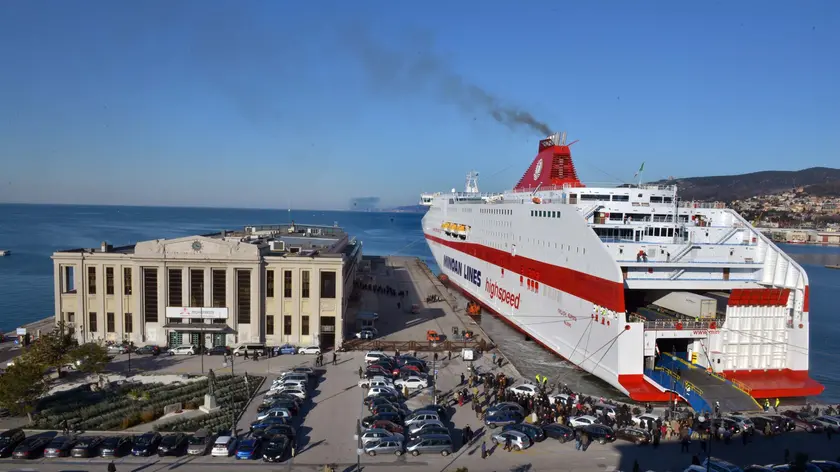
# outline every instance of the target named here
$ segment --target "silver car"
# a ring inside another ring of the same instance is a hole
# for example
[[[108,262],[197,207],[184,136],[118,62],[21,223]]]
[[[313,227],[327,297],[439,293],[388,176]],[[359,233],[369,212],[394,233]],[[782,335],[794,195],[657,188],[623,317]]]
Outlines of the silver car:
[[[441,421],[434,419],[429,419],[410,423],[412,424],[405,426],[408,430],[410,435],[414,435],[414,436],[422,434],[422,431],[431,428],[439,428],[446,429],[445,425]]]
[[[508,431],[503,431],[492,436],[492,442],[496,445],[505,445],[509,437],[512,445],[515,450],[522,450],[526,449],[532,445],[532,441],[530,440],[529,436],[519,431],[513,430],[506,430]]]
[[[741,415],[728,415],[728,419],[729,418],[737,423],[739,428],[742,432],[746,432],[751,435],[755,430],[755,425],[753,421],[749,418],[745,416]]]
[[[215,441],[215,435],[210,435],[205,429],[200,429],[193,435],[188,438],[187,455],[205,455],[209,450]]]
[[[368,455],[373,456],[380,454],[388,454],[392,453],[400,457],[403,453],[403,442],[393,438],[387,438],[370,442],[364,445],[364,450]]]
[[[436,412],[426,411],[418,411],[413,413],[404,420],[405,427],[409,427],[415,423],[419,423],[430,420],[440,421],[440,417]]]
[[[380,429],[369,429],[363,432],[361,438],[363,445],[365,445],[371,442],[374,442],[382,440],[394,440],[398,441],[402,443],[404,439],[403,435],[398,433],[392,433],[384,429]]]
[[[455,451],[452,439],[448,436],[444,435],[423,435],[411,440],[406,446],[406,452],[416,456],[422,453],[439,453],[445,457]]]

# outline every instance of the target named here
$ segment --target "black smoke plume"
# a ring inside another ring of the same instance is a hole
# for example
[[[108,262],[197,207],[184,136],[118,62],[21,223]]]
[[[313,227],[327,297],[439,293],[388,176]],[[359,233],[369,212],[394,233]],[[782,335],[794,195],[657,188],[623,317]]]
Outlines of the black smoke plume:
[[[474,115],[480,113],[488,115],[498,122],[512,129],[528,128],[544,136],[551,135],[551,128],[545,123],[536,119],[532,114],[516,106],[505,103],[496,96],[458,74],[441,58],[432,52],[433,41],[427,36],[414,35],[405,47],[388,44],[373,38],[368,30],[362,27],[357,26],[348,30],[343,43],[355,57],[359,59],[365,73],[372,82],[377,91],[411,94],[421,92],[429,92],[445,102],[458,106],[462,111]]]

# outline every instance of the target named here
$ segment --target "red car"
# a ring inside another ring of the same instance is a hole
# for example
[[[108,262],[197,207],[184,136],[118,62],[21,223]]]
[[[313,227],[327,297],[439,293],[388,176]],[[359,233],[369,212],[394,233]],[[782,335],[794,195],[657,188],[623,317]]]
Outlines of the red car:
[[[371,428],[384,429],[392,433],[396,433],[403,434],[404,428],[390,421],[384,420],[377,420],[372,424]]]

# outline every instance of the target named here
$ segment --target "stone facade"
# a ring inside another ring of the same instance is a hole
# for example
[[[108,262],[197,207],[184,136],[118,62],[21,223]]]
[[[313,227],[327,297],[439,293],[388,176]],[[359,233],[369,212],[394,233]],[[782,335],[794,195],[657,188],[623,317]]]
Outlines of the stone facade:
[[[149,344],[158,345],[200,344],[203,337],[205,346],[223,345],[234,346],[247,342],[278,346],[284,344],[333,346],[343,339],[343,316],[353,285],[357,263],[361,258],[361,243],[348,242],[346,235],[320,254],[305,255],[272,251],[267,244],[255,244],[238,236],[210,235],[141,242],[132,247],[112,248],[104,244],[99,250],[83,249],[56,252],[53,256],[54,270],[55,318],[71,325],[80,341],[133,341],[137,346]],[[196,319],[182,319],[177,316],[186,307],[206,307]]]

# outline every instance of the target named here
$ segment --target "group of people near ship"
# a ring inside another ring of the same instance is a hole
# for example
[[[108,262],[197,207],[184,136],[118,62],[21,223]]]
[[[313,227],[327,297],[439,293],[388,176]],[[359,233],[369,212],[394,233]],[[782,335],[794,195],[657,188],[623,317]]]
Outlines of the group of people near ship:
[[[405,290],[397,290],[389,285],[381,285],[368,283],[364,283],[357,279],[354,283],[354,288],[370,291],[376,293],[380,293],[391,296],[403,298],[408,294]]]

